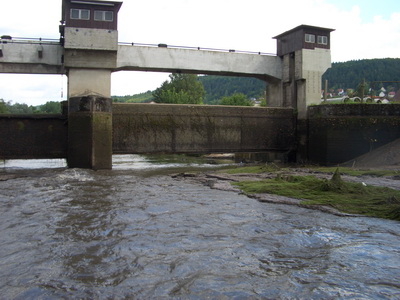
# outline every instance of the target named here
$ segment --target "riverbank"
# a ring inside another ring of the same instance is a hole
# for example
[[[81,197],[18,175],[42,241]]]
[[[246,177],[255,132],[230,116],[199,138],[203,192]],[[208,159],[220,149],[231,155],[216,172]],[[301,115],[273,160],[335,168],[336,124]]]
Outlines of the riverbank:
[[[374,214],[365,210],[367,198],[376,197],[370,193],[375,188],[375,193],[382,194],[384,199],[388,198],[388,201],[376,199],[379,203],[378,206],[372,206],[371,209],[381,208],[393,210],[395,215],[400,206],[400,199],[397,195],[400,190],[400,171],[394,168],[361,170],[363,169],[339,168],[340,178],[345,184],[353,185],[356,190],[355,195],[344,195],[343,191],[339,191],[338,197],[342,200],[353,202],[361,200],[360,208],[354,214],[354,207],[352,214],[336,207],[340,207],[333,199],[329,205],[317,204],[310,204],[311,202],[299,197],[289,197],[269,192],[250,192],[245,186],[253,183],[262,182],[269,185],[273,180],[276,185],[276,178],[303,178],[311,176],[323,180],[320,182],[329,182],[332,178],[335,168],[305,167],[280,167],[273,165],[260,165],[254,166],[200,173],[184,173],[173,175],[173,177],[202,183],[214,189],[244,194],[261,202],[292,205],[318,210],[340,216],[374,216]],[[312,193],[322,196],[327,193],[320,191],[314,189]],[[392,189],[396,196],[390,196],[385,194],[393,191],[380,188],[385,188]],[[357,187],[353,183],[360,184],[360,193],[358,193]],[[365,195],[362,195],[361,189],[365,188]],[[287,180],[280,181],[287,186]],[[397,216],[388,217],[397,220]],[[365,206],[361,201],[365,198]],[[294,190],[299,187],[293,185]]]

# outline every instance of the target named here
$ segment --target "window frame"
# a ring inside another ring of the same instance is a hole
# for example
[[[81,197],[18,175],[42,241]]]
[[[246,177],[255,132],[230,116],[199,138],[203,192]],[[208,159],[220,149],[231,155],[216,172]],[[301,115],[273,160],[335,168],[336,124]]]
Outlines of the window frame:
[[[305,42],[308,43],[315,43],[315,34],[306,33],[305,36]]]
[[[87,9],[71,8],[70,11],[70,19],[75,20],[82,20],[89,21],[90,19],[90,11],[91,10]],[[73,11],[77,11],[78,13],[78,18],[74,17],[73,15]],[[82,12],[85,12],[83,11],[87,12],[87,18],[83,18],[82,16]]]
[[[317,40],[318,44],[323,45],[328,45],[328,37],[326,36],[318,36]]]
[[[113,11],[103,10],[95,10],[94,13],[94,21],[107,22],[113,22],[114,20],[114,13]],[[110,20],[106,18],[108,12],[109,13],[111,14],[111,20]],[[101,19],[97,19],[96,16],[97,18],[96,14],[98,14],[101,13]]]

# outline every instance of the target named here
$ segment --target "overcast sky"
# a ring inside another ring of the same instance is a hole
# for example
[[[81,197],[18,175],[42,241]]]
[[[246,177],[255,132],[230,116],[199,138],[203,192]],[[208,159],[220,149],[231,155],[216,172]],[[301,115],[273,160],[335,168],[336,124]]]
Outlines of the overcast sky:
[[[190,46],[254,51],[276,53],[276,41],[272,37],[302,24],[336,29],[331,34],[331,53],[333,62],[373,58],[400,57],[400,0],[369,1],[363,0],[228,0],[125,0],[120,10],[118,28],[120,42],[128,42]],[[10,35],[14,37],[30,37],[59,38],[58,27],[61,16],[61,0],[15,0],[1,2],[0,7],[2,14],[0,24],[0,35]],[[22,75],[0,74],[0,99],[32,105],[38,105],[50,101],[66,100],[66,76],[56,75]],[[131,72],[117,72],[112,75],[112,95],[128,95],[153,90],[169,77],[167,73]]]

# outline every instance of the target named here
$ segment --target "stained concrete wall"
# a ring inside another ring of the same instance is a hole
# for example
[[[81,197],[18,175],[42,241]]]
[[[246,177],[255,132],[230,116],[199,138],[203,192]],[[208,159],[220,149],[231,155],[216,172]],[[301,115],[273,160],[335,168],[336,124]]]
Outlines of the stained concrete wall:
[[[154,105],[148,104],[113,104],[113,153],[191,153],[268,151],[287,152],[294,148],[294,123],[295,117],[292,109],[284,108],[254,108],[223,106],[176,105],[160,104]]]
[[[113,129],[113,153],[198,153],[221,152],[268,152],[279,157],[285,157],[293,149],[295,116],[292,109],[282,108],[256,108],[217,106],[129,104],[114,104],[112,117]],[[68,147],[67,143],[68,129],[67,119],[60,115],[0,115],[0,159],[25,158],[54,158],[67,157]],[[82,132],[82,138],[91,140],[91,136],[84,136],[86,131],[76,128],[75,131]],[[82,151],[82,157],[87,152],[86,145]],[[75,151],[79,145],[75,143]]]
[[[348,161],[397,139],[400,138],[400,105],[396,104],[350,104],[348,105],[326,105],[312,106],[308,108],[308,160],[318,163],[329,165],[341,163]]]
[[[0,159],[10,159],[17,158],[21,159],[36,158],[65,158],[67,154],[67,118],[61,115],[0,115]]]
[[[90,28],[85,28],[65,27],[65,46],[64,44],[65,49],[75,49],[98,50],[106,50],[117,51],[118,47],[118,30],[109,30]]]
[[[307,116],[307,108],[312,105],[319,104],[321,100],[321,89],[322,91],[321,80],[322,76],[331,66],[331,54],[329,49],[316,48],[312,50],[306,49],[301,50],[300,53],[295,54],[301,57],[296,62],[295,70],[297,86],[297,101],[298,117],[304,120]]]
[[[299,161],[306,161],[324,164],[336,164],[348,161],[399,138],[400,138],[400,105],[357,104],[353,105],[327,105],[313,106],[308,109],[309,120],[296,121],[292,109],[282,108],[252,108],[215,106],[128,104],[114,104],[112,117],[113,129],[113,153],[196,153],[219,152],[270,152],[290,154],[291,150],[297,149]],[[68,129],[66,117],[59,115],[0,115],[0,159],[23,158],[60,158],[67,157],[67,141]]]

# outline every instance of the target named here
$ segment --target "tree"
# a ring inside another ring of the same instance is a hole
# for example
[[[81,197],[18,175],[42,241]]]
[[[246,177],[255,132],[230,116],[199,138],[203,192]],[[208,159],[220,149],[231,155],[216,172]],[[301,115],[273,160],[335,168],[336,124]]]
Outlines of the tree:
[[[227,96],[222,98],[220,102],[221,105],[225,105],[242,106],[252,106],[253,104],[251,100],[247,99],[246,95],[245,95],[241,93],[236,93],[231,96]]]
[[[355,90],[355,95],[356,95],[361,98],[361,100],[368,95],[369,91],[370,88],[368,83],[363,80],[357,87],[356,92]]]
[[[39,113],[50,113],[57,114],[61,113],[61,104],[60,102],[50,101],[44,104],[39,106]]]
[[[174,73],[169,76],[171,81],[166,81],[158,88],[153,92],[154,101],[158,103],[190,104],[203,104],[203,98],[205,94],[204,88],[201,82],[197,81],[197,75],[185,74],[180,74]]]
[[[214,75],[212,76],[200,76],[199,79],[203,84],[206,94],[204,102],[208,104],[218,104],[219,100],[226,96],[230,96],[236,93],[242,93],[246,95],[249,99],[254,98],[259,98],[263,97],[265,92],[266,86],[266,82],[256,78],[242,77],[222,76],[218,76]]]
[[[10,114],[31,114],[35,112],[36,110],[36,108],[32,106],[28,106],[27,104],[21,104],[19,103],[11,104],[11,101],[9,101],[7,106]]]
[[[8,109],[6,104],[3,99],[0,99],[0,114],[3,114],[8,113]]]
[[[332,68],[328,69],[322,77],[322,83],[327,79],[331,87],[335,89],[341,88],[345,89],[351,88],[353,89],[357,87],[360,82],[364,79],[369,82],[392,81],[398,81],[400,74],[400,58],[386,58],[382,59],[370,59],[342,62],[336,63],[332,63]],[[379,83],[375,83],[374,89],[376,89],[386,85],[381,84],[378,88]]]

